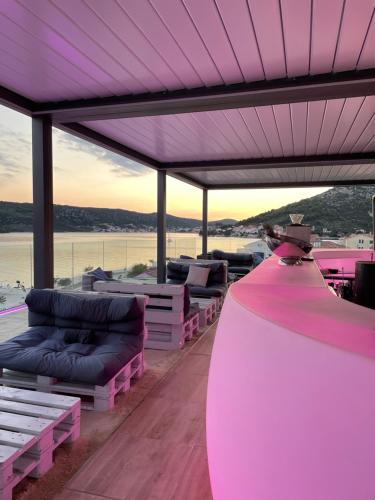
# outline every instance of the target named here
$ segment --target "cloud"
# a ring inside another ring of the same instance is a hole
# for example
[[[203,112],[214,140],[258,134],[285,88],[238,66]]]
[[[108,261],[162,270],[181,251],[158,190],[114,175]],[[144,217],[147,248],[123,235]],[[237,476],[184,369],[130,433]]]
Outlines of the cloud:
[[[153,171],[151,169],[131,160],[117,154],[76,137],[72,135],[58,130],[54,130],[57,136],[57,142],[59,146],[74,152],[82,152],[91,155],[96,159],[110,167],[110,172],[114,174],[117,177],[138,177],[146,175]]]
[[[31,140],[26,133],[17,132],[0,124],[0,135],[1,139],[0,146],[0,176],[10,178],[18,174],[26,171],[31,168]]]

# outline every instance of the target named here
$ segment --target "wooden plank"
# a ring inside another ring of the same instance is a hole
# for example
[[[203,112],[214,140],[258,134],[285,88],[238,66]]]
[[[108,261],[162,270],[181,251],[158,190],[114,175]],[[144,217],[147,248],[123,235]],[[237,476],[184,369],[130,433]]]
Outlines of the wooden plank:
[[[54,420],[59,418],[64,415],[64,410],[60,409],[53,408],[49,408],[44,406],[39,406],[8,400],[0,400],[0,411],[5,411],[11,413],[19,414],[27,416],[38,417]]]
[[[9,445],[15,447],[24,447],[28,445],[31,445],[36,442],[36,437],[32,435],[28,434],[24,434],[19,432],[9,431],[0,428],[0,444],[5,445]]]
[[[152,323],[175,324],[173,325],[182,323],[184,318],[183,316],[183,312],[164,311],[156,310],[152,310],[146,309],[145,314],[145,318],[147,325],[150,321]]]
[[[8,462],[10,458],[12,458],[20,453],[21,453],[20,449],[18,448],[6,445],[0,445],[0,464],[4,464]]]
[[[149,335],[151,332],[160,332],[171,333],[172,329],[172,325],[171,324],[153,323],[148,323],[148,331]],[[183,326],[181,323],[181,328],[182,330]]]
[[[49,427],[51,427],[52,421],[46,419],[20,415],[4,412],[0,412],[0,427],[6,430],[17,431],[27,434],[40,435],[47,431]]]
[[[96,281],[93,286],[94,291],[108,292],[127,293],[131,294],[138,293],[149,295],[156,294],[163,294],[172,296],[184,294],[184,285],[154,284],[135,284],[123,282],[114,282]]]
[[[0,399],[8,399],[24,403],[38,404],[38,405],[67,410],[80,403],[80,399],[76,397],[65,396],[39,392],[31,392],[31,391],[22,389],[0,386]],[[13,376],[14,372],[8,371],[4,371],[4,375],[8,374]],[[23,374],[25,379],[27,374]]]
[[[172,310],[172,299],[168,298],[155,298],[151,296],[149,296],[149,303],[148,301],[147,309],[151,309],[156,307],[165,308]]]

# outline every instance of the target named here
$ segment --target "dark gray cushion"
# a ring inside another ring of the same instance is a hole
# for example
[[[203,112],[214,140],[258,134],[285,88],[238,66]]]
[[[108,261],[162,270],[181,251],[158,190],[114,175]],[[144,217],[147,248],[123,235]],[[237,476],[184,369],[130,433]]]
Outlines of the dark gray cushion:
[[[210,272],[208,278],[207,287],[218,284],[225,284],[227,281],[227,271],[226,267],[224,263],[218,262],[214,262],[210,263],[206,261],[201,263],[198,261],[194,260],[185,262],[169,261],[167,264],[167,276],[168,280],[172,280],[176,283],[185,283],[189,270],[190,264],[199,265],[210,268]]]
[[[190,297],[203,297],[207,298],[214,297],[221,297],[226,295],[227,289],[227,284],[218,284],[205,287],[201,287],[193,286],[189,285],[187,286],[189,291]],[[178,280],[169,279],[167,282],[169,284],[179,284],[182,283]]]
[[[212,260],[227,260],[229,266],[233,265],[234,266],[242,266],[240,265],[248,266],[252,266],[253,262],[253,258],[252,254],[242,253],[229,252],[225,252],[220,250],[212,250]]]
[[[246,265],[240,266],[232,265],[228,267],[228,272],[238,274],[242,274],[244,275],[248,273],[252,270],[252,266],[244,266]]]
[[[19,336],[0,344],[0,367],[41,375],[53,377],[63,381],[99,385],[104,385],[129,361],[143,349],[144,317],[143,307],[139,300],[134,296],[64,292],[56,290],[32,290],[25,299],[29,309],[29,329]]]
[[[111,331],[121,333],[138,335],[143,327],[143,312],[135,296],[117,295],[113,296],[97,294],[68,292],[47,289],[42,290],[32,289],[25,299],[29,309],[29,326],[52,326],[81,329]]]
[[[107,273],[100,267],[97,268],[86,273],[89,275],[94,276],[97,280],[106,281],[110,279]]]
[[[24,333],[12,339],[0,344],[0,367],[40,375],[53,377],[63,381],[74,383],[84,383],[96,385],[104,385],[129,361],[143,349],[143,336],[129,335],[101,331],[94,333],[94,343],[90,344],[74,343],[67,343],[64,339],[66,329],[49,326],[36,326],[30,328]]]

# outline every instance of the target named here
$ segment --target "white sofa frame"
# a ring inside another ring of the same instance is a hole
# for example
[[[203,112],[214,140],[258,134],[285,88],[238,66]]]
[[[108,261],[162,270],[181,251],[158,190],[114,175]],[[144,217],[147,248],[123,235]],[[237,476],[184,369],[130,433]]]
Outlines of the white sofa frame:
[[[147,295],[149,299],[146,306],[145,317],[146,325],[148,333],[144,343],[145,348],[168,350],[178,349],[183,347],[186,341],[191,339],[195,333],[199,331],[199,310],[185,321],[184,314],[184,285],[158,284],[137,284],[125,282],[105,281],[95,281],[93,284],[93,291],[100,292],[130,294],[138,294]]]

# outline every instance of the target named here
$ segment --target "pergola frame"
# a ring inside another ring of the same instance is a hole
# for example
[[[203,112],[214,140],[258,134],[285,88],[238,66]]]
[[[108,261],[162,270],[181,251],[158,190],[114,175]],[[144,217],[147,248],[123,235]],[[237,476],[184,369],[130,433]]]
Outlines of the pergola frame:
[[[207,185],[190,177],[188,172],[224,170],[251,170],[275,168],[327,166],[375,163],[375,153],[357,153],[328,155],[256,159],[242,159],[164,163],[120,143],[79,123],[84,121],[208,111],[321,100],[373,95],[375,83],[375,70],[359,71],[252,83],[230,85],[133,96],[118,96],[70,101],[38,103],[0,86],[0,103],[32,117],[34,224],[34,285],[40,288],[53,286],[53,235],[52,130],[53,126],[153,169],[157,171],[157,282],[164,282],[166,275],[166,174],[202,189],[202,254],[207,256],[208,222],[208,189],[249,189],[345,185],[352,184],[375,184],[375,178],[367,180],[345,181],[321,181]]]

